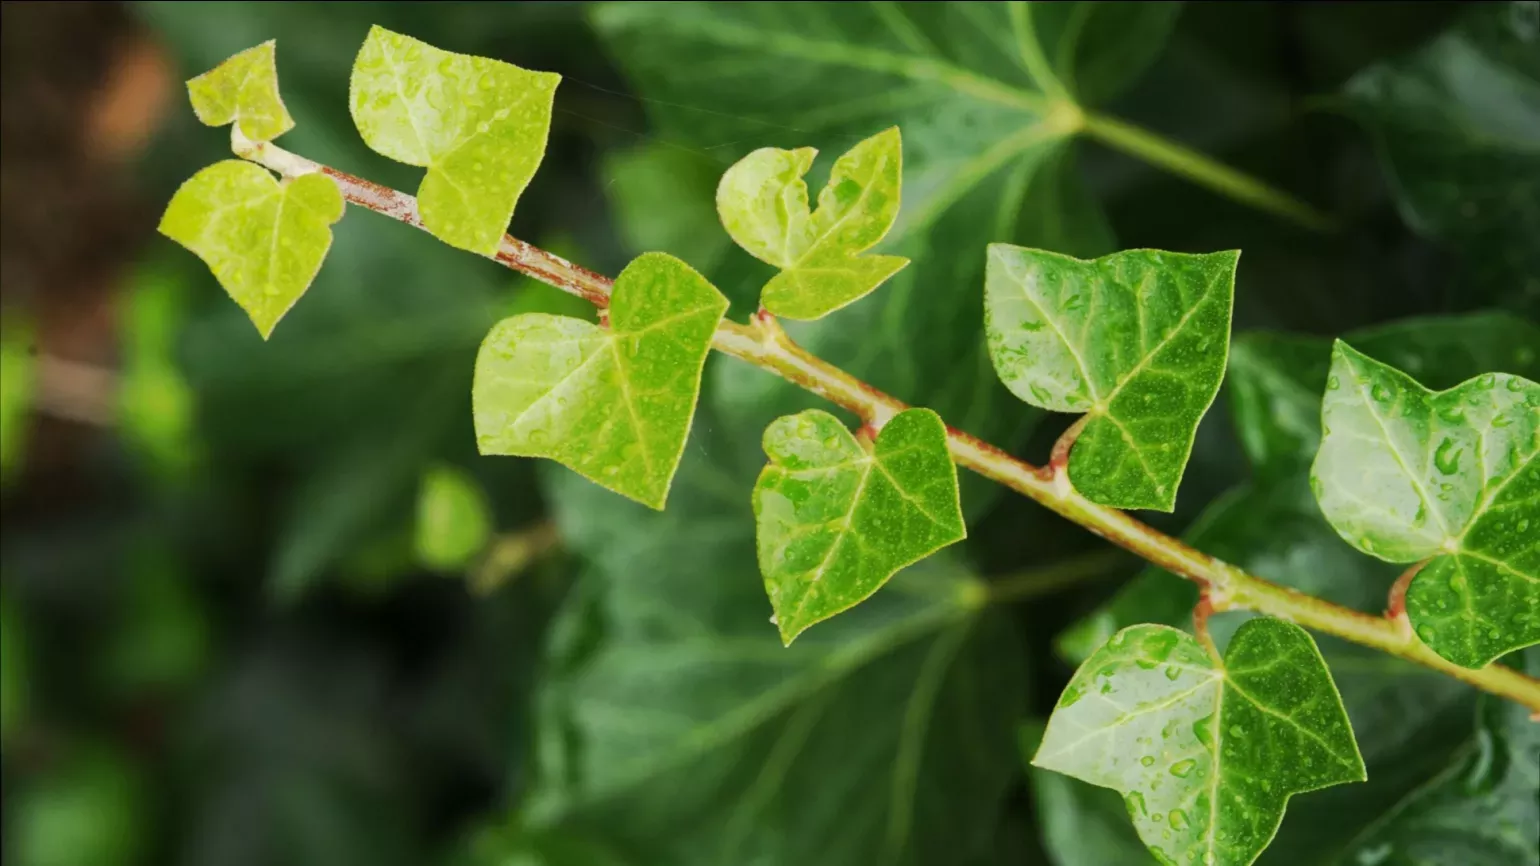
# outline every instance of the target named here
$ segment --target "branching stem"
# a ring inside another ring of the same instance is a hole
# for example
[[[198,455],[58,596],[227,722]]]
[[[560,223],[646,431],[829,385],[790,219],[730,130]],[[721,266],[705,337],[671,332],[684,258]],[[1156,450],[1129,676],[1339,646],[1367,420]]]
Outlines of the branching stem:
[[[1196,550],[1118,510],[1093,503],[1074,490],[1063,473],[1047,472],[967,433],[948,426],[949,449],[956,463],[1026,496],[1151,563],[1199,584],[1212,611],[1250,610],[1280,618],[1438,670],[1489,693],[1516,701],[1540,714],[1540,680],[1496,663],[1472,671],[1443,659],[1389,619],[1336,605],[1271,582]],[[851,412],[876,431],[908,405],[800,348],[766,313],[748,325],[722,320],[713,338],[713,348],[775,374]],[[316,163],[270,144],[244,141],[236,131],[232,140],[236,154],[290,177],[321,171],[336,181],[348,201],[423,229],[414,197]],[[607,308],[614,281],[510,236],[505,236],[494,258],[506,266],[601,306]]]

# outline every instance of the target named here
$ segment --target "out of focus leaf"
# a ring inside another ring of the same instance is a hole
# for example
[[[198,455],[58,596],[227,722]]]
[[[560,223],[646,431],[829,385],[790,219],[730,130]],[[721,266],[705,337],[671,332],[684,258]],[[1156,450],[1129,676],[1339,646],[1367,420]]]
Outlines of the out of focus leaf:
[[[28,787],[6,793],[7,812],[13,812],[5,836],[5,861],[16,866],[133,866],[142,862],[150,836],[150,808],[145,796],[147,782],[140,768],[126,755],[107,745],[91,744],[73,748],[60,765]]]
[[[21,613],[7,592],[0,590],[0,748],[7,747],[28,716],[30,701],[28,676],[29,660],[25,626]]]
[[[177,349],[186,324],[189,288],[179,273],[162,263],[143,264],[132,278],[122,310],[123,356],[119,398],[122,433],[147,459],[150,465],[168,478],[184,478],[199,459],[200,444],[195,440],[195,396],[180,368]]]
[[[729,243],[712,205],[712,196],[720,175],[716,161],[702,154],[652,141],[635,148],[607,155],[604,165],[605,186],[617,215],[617,228],[634,255],[649,251],[668,251],[703,273],[711,274]]]
[[[1475,6],[1464,22],[1410,56],[1369,68],[1350,80],[1345,93],[1353,110],[1372,131],[1407,223],[1415,230],[1449,244],[1460,254],[1476,285],[1489,297],[1504,299],[1531,313],[1540,310],[1540,235],[1540,95],[1540,6],[1532,0],[1518,0]]]
[[[121,695],[146,691],[177,692],[192,686],[211,663],[211,623],[185,569],[172,551],[156,545],[146,545],[132,556],[128,564],[123,596],[116,609],[117,624],[109,637],[107,649],[101,658],[108,687]]]
[[[32,352],[32,328],[29,321],[19,312],[13,311],[6,314],[0,325],[0,478],[8,479],[22,459],[34,387],[34,362]]]
[[[486,494],[474,478],[462,469],[446,465],[433,466],[423,475],[418,493],[415,535],[415,548],[418,561],[430,568],[441,571],[451,571],[462,568],[484,549],[492,531],[492,516]]]

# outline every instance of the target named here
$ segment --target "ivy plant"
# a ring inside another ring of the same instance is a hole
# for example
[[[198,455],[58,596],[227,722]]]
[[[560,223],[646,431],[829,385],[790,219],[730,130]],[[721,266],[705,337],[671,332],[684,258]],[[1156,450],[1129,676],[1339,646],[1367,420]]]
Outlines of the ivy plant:
[[[806,181],[819,152],[807,143],[756,149],[726,169],[715,185],[716,214],[732,243],[775,270],[743,321],[711,277],[664,250],[643,252],[612,280],[503,233],[546,148],[558,76],[443,50],[376,26],[359,51],[352,73],[351,116],[370,149],[427,171],[415,198],[282,149],[272,141],[294,125],[278,92],[275,44],[264,42],[188,83],[195,112],[206,125],[229,125],[236,157],[196,172],[169,202],[160,230],[198,255],[266,339],[312,283],[346,203],[388,215],[595,304],[598,320],[522,311],[492,326],[475,361],[471,411],[481,454],[548,458],[572,471],[557,481],[585,505],[558,516],[570,539],[625,538],[640,593],[691,618],[692,629],[642,628],[595,652],[577,621],[564,632],[587,673],[553,691],[543,723],[567,744],[542,757],[549,782],[527,811],[535,826],[601,826],[622,839],[638,814],[683,827],[714,807],[714,778],[691,771],[703,753],[729,752],[760,793],[791,811],[830,801],[819,746],[826,717],[866,727],[874,750],[852,757],[894,774],[880,820],[792,842],[808,863],[838,844],[857,862],[911,862],[918,847],[945,852],[976,825],[917,779],[923,760],[967,761],[968,719],[935,719],[952,757],[917,755],[938,694],[952,694],[980,718],[1010,717],[1009,687],[950,679],[951,658],[1014,648],[981,614],[991,593],[942,550],[968,535],[958,465],[1032,499],[1187,582],[1187,595],[1105,612],[1061,643],[1082,662],[1048,720],[1031,764],[1118,793],[1139,841],[1161,863],[1250,865],[1276,837],[1294,797],[1373,778],[1332,667],[1342,647],[1487,692],[1484,731],[1503,724],[1513,706],[1540,713],[1540,682],[1499,658],[1540,642],[1540,390],[1517,353],[1493,353],[1470,380],[1436,392],[1356,342],[1230,342],[1239,251],[1089,250],[1077,242],[1017,243],[1040,182],[1063,174],[1073,138],[1086,134],[1280,217],[1319,227],[1321,215],[1288,195],[1096,109],[1149,55],[1149,36],[1170,25],[1171,8],[1140,5],[1111,12],[1118,27],[1092,26],[1088,8],[1011,4],[913,12],[886,4],[826,6],[812,21],[782,7],[619,4],[599,9],[600,30],[631,37],[622,60],[645,80],[708,42],[746,52],[728,74],[763,75],[766,105],[827,85],[841,111],[809,114],[856,141],[833,161],[814,204]],[[950,406],[912,406],[803,346],[780,322],[799,319],[815,346],[882,290],[944,294],[958,278],[977,282],[977,340],[1006,392],[1037,408],[1080,415],[1037,466],[950,424]],[[1207,519],[1188,546],[1119,509],[1173,510],[1196,435],[1228,369],[1240,377],[1239,412],[1268,426],[1243,437],[1258,465],[1314,463],[1309,484]],[[713,349],[777,376],[847,412],[791,411],[767,425],[752,490],[680,468],[687,445],[715,435],[701,385]],[[1384,617],[1267,579],[1243,546],[1208,535],[1290,533],[1294,519],[1324,519],[1349,546],[1323,547],[1336,562],[1384,560],[1408,567],[1389,587]],[[659,552],[647,508],[709,515],[726,501],[753,511],[755,533],[723,548],[761,571],[700,548],[697,565]],[[423,522],[459,522],[468,539],[418,555],[445,568],[465,563],[487,534],[485,506],[457,474],[426,479]],[[764,845],[753,809],[724,816],[699,840],[648,852],[653,862],[747,862]],[[713,596],[672,596],[671,573],[709,567],[723,595],[765,588],[764,619],[713,629]],[[903,718],[863,718],[847,703],[852,690],[919,684]],[[961,227],[952,213],[962,197],[989,198],[1000,220]],[[1418,831],[1389,817],[1362,840],[1365,851]],[[1432,815],[1450,807],[1433,787],[1405,808]],[[969,795],[987,804],[1005,782],[995,767]],[[885,34],[877,47],[836,44],[869,24]],[[1252,615],[1234,630],[1210,628],[1210,616],[1232,610]],[[1272,352],[1321,375],[1273,370]],[[785,649],[758,643],[777,628]]]

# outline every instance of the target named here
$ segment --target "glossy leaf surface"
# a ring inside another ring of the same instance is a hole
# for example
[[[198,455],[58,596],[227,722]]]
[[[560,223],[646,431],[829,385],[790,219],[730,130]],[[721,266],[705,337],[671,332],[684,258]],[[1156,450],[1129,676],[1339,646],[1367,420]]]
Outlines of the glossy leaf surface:
[[[807,186],[803,178],[811,166],[817,150],[807,147],[791,150],[760,148],[742,159],[723,175],[715,198],[723,225],[738,244],[755,257],[781,270],[762,290],[761,302],[768,311],[791,319],[817,319],[868,294],[909,263],[897,256],[859,256],[885,236],[899,214],[902,165],[900,132],[895,126],[857,144],[838,159],[819,198],[816,210],[810,210]]]
[[[1540,235],[1540,99],[1535,95],[1540,86],[1540,19],[1533,2],[1505,2],[1475,6],[1461,24],[1411,55],[1371,67],[1353,78],[1345,88],[1349,105],[1372,132],[1406,220],[1413,229],[1449,244],[1461,255],[1475,287],[1532,313],[1540,311]]]
[[[1225,369],[1237,252],[1194,255],[1135,250],[1086,261],[1043,251],[996,244],[990,246],[985,304],[987,340],[996,371],[1010,390],[1026,402],[1053,411],[1086,413],[1091,417],[1072,449],[1068,471],[1075,488],[1095,502],[1125,508],[1172,509],[1198,424],[1217,392]]]
[[[1343,538],[1362,551],[1389,561],[1409,563],[1432,558],[1413,581],[1407,596],[1407,611],[1419,636],[1442,656],[1465,666],[1478,667],[1512,649],[1540,642],[1540,461],[1540,385],[1513,374],[1487,373],[1442,392],[1433,392],[1401,372],[1337,342],[1323,402],[1321,447],[1312,468],[1312,485],[1326,517]]]
[[[224,160],[198,172],[177,190],[160,221],[159,231],[197,254],[266,339],[280,320],[312,283],[332,242],[331,225],[341,218],[345,205],[337,184],[323,174],[308,174],[280,184],[264,167],[238,160]]]
[[[764,449],[770,459],[754,488],[759,564],[783,640],[788,644],[805,628],[860,603],[883,585],[897,571],[966,536],[954,467],[948,452],[945,425],[937,414],[927,409],[910,409],[889,420],[871,446],[863,446],[835,416],[817,409],[776,420],[765,432]]]
[[[274,40],[270,40],[232,56],[215,68],[188,81],[187,86],[193,109],[199,120],[208,126],[222,126],[234,123],[245,137],[255,142],[267,142],[294,128],[294,122],[281,98],[278,86]]]
[[[350,95],[351,114],[365,142],[374,150],[394,160],[428,169],[417,195],[424,226],[447,244],[489,256],[495,254],[518,200],[544,156],[559,74],[526,70],[508,63],[444,51],[415,39],[376,26],[371,29],[353,67]]]
[[[1364,778],[1364,766],[1337,691],[1312,639],[1297,626],[1275,619],[1254,619],[1239,628],[1219,666],[1191,636],[1165,626],[1135,626],[1118,633],[1082,665],[1058,702],[1033,764],[1121,792],[1142,841],[1165,862],[1226,866],[1251,864],[1274,837],[1290,796]]]
[[[686,264],[664,253],[648,253],[634,260],[615,281],[608,328],[545,313],[522,314],[501,321],[487,336],[477,357],[472,403],[480,453],[549,457],[605,487],[656,508],[662,508],[687,437],[700,388],[701,372],[716,328],[728,305],[726,298]]]

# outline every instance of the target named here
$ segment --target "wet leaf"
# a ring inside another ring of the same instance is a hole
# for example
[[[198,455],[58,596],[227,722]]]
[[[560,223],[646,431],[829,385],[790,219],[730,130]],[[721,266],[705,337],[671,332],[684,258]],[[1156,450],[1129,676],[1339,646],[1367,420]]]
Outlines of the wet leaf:
[[[197,254],[209,267],[226,291],[246,312],[264,339],[311,284],[333,240],[330,226],[341,218],[345,203],[335,183],[322,174],[308,174],[280,184],[265,168],[239,160],[224,160],[198,172],[177,190],[160,222],[159,231]]]
[[[1191,636],[1166,626],[1142,625],[1120,631],[1082,665],[1060,698],[1032,764],[1121,792],[1141,839],[1163,862],[1243,866],[1252,863],[1274,837],[1290,796],[1365,778],[1364,766],[1337,691],[1313,641],[1303,629],[1281,620],[1257,618],[1239,628],[1219,665]]]
[[[1117,507],[1172,510],[1198,424],[1216,394],[1225,370],[1237,251],[1191,255],[1137,249],[1088,261],[1043,251],[993,243],[989,248],[985,303],[987,340],[995,369],[1009,389],[1027,403],[1054,411],[1086,413],[1091,417],[1072,449],[1068,474],[1076,489],[1093,501]]]
[[[508,63],[444,51],[412,38],[373,26],[354,63],[350,91],[350,110],[360,133],[370,148],[394,160],[428,169],[417,195],[424,226],[447,244],[489,256],[495,254],[518,200],[544,156],[559,74],[526,70]]]
[[[1337,341],[1323,401],[1321,446],[1311,470],[1312,486],[1326,518],[1344,539],[1361,551],[1391,562],[1410,563],[1432,558],[1413,581],[1407,596],[1407,612],[1420,638],[1442,656],[1464,666],[1479,667],[1510,650],[1540,642],[1540,461],[1540,385],[1513,374],[1487,373],[1437,393],[1392,367],[1378,362]]]
[[[234,123],[245,137],[255,142],[271,141],[294,127],[294,122],[281,98],[278,86],[275,53],[276,40],[270,40],[232,56],[215,68],[186,82],[194,113],[202,123],[211,126],[222,126]]]
[[[900,132],[896,126],[858,143],[838,159],[813,211],[809,209],[808,188],[803,179],[818,152],[809,146],[793,150],[761,148],[744,157],[724,174],[716,193],[717,210],[728,233],[745,251],[781,270],[761,291],[761,304],[772,313],[792,319],[814,320],[865,296],[909,263],[902,256],[858,255],[882,240],[894,223],[899,211],[902,166]]]
[[[765,431],[764,448],[771,461],[762,472],[754,488],[759,564],[783,641],[788,644],[805,628],[859,604],[883,585],[897,571],[966,536],[954,467],[948,451],[945,425],[937,414],[927,409],[910,409],[889,420],[871,446],[862,446],[836,417],[817,409],[778,419]]]
[[[515,316],[499,322],[485,338],[476,362],[472,404],[480,453],[549,457],[609,489],[661,510],[685,443],[698,396],[703,366],[716,328],[728,306],[726,298],[688,265],[664,253],[648,253],[634,260],[615,281],[608,328],[541,312]]]

